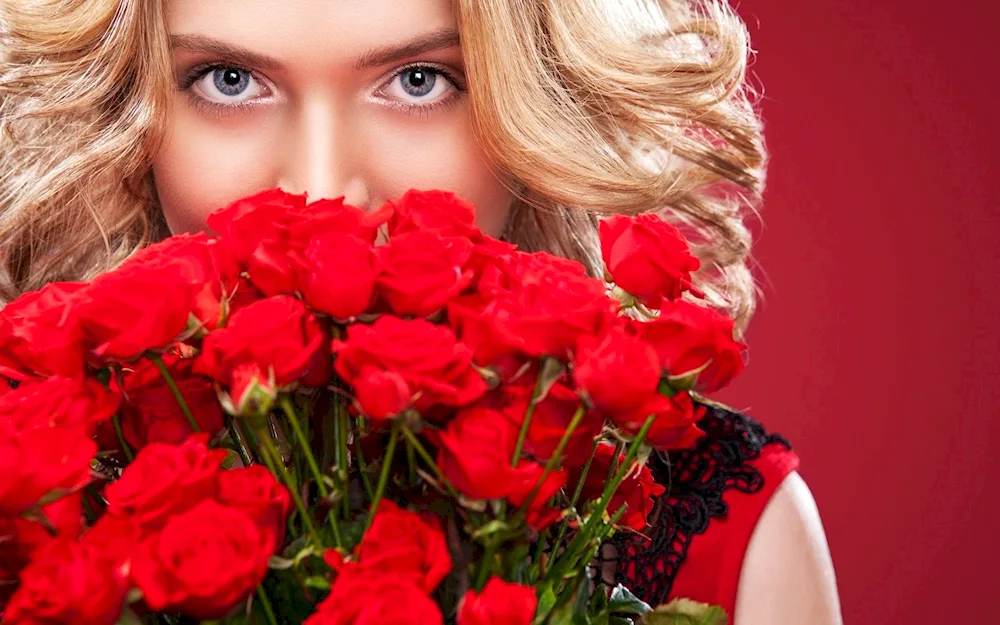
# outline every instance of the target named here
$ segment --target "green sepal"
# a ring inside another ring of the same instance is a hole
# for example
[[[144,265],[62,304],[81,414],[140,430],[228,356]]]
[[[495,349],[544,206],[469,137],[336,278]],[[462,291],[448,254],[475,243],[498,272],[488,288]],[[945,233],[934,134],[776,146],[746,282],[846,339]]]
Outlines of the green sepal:
[[[546,622],[546,619],[552,610],[556,603],[557,597],[554,591],[551,583],[547,583],[537,589],[538,597],[538,604],[536,610],[536,616],[534,621],[534,625],[540,625]]]
[[[565,365],[556,358],[547,357],[543,359],[535,393],[535,397],[533,403],[538,404],[542,402],[546,397],[548,393],[558,380],[563,376],[566,371]]]
[[[627,588],[620,584],[612,590],[606,610],[610,614],[642,615],[652,611],[652,607],[648,604],[637,597]]]
[[[667,375],[664,379],[667,385],[676,392],[685,391],[690,391],[694,386],[699,375],[707,369],[712,363],[711,358],[702,365],[694,369],[675,375]]]
[[[680,598],[672,601],[666,605],[660,606],[642,616],[639,621],[639,625],[727,625],[728,619],[724,610],[720,607]]]

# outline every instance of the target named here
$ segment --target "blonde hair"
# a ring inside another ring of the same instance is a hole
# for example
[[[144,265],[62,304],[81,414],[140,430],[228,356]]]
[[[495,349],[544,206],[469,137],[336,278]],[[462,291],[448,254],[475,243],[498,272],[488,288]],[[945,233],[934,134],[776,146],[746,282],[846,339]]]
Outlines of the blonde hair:
[[[765,156],[760,118],[745,78],[750,51],[745,25],[722,0],[455,0],[477,136],[499,170],[512,180],[516,198],[505,236],[527,250],[545,250],[583,262],[593,273],[600,270],[595,220],[603,214],[656,211],[687,234],[703,267],[694,278],[712,304],[733,316],[742,331],[754,310],[755,286],[748,266],[750,236],[742,218],[763,192]],[[0,0],[0,297],[6,300],[51,281],[86,279],[117,264],[165,232],[150,175],[150,161],[162,138],[172,80],[161,0]]]

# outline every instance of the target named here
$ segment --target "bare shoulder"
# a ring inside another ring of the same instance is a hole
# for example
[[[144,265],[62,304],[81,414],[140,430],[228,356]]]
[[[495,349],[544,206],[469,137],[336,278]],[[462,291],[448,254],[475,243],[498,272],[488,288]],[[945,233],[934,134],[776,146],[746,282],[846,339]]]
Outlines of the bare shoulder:
[[[735,613],[737,625],[842,625],[842,618],[834,570],[828,544],[815,500],[808,486],[799,474],[793,472],[785,479],[769,501],[756,526],[743,563],[736,601]]]

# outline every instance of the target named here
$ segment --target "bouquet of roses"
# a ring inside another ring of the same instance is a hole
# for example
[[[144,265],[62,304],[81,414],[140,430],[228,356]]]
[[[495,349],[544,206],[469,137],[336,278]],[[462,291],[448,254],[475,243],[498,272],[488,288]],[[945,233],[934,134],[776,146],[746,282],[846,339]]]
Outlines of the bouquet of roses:
[[[52,283],[9,304],[0,314],[0,601],[4,623],[243,623],[508,625],[602,623],[715,622],[716,612],[686,601],[656,608],[604,582],[594,555],[613,532],[642,532],[661,487],[644,464],[653,451],[690,446],[697,438],[702,408],[691,396],[719,389],[743,367],[731,320],[700,304],[690,274],[699,267],[679,232],[655,216],[613,217],[600,223],[606,280],[589,277],[581,265],[544,253],[524,253],[477,230],[472,207],[449,193],[414,191],[370,214],[343,203],[270,190],[234,203],[208,218],[213,234],[176,235],[142,250],[115,270],[83,283]]]

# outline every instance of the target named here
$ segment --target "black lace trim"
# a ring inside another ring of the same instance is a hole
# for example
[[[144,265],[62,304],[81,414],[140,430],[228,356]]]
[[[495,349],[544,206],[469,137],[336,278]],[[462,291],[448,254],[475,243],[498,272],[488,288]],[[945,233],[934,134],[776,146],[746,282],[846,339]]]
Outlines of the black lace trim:
[[[619,531],[605,546],[600,557],[605,582],[625,585],[637,596],[653,606],[666,602],[679,568],[683,564],[693,538],[707,530],[711,520],[727,513],[727,505],[721,497],[728,488],[745,493],[756,493],[763,488],[763,475],[748,462],[758,458],[764,445],[776,443],[790,449],[790,443],[780,435],[767,433],[760,424],[747,416],[707,402],[707,414],[698,424],[707,433],[694,448],[655,456],[648,462],[656,480],[669,489],[657,503],[652,516],[653,521],[646,536]]]

